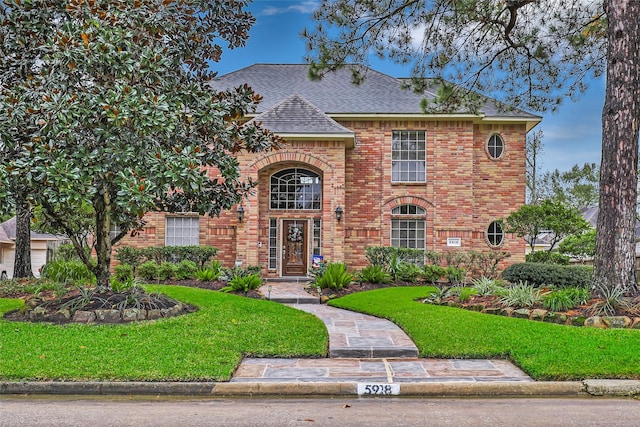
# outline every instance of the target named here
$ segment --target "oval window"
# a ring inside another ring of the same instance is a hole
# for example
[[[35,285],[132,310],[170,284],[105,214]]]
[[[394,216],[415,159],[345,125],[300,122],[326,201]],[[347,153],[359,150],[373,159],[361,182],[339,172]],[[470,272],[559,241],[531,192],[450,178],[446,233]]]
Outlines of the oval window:
[[[504,233],[502,225],[499,221],[494,221],[489,224],[487,232],[487,239],[488,243],[492,246],[499,246],[503,243],[504,237]]]
[[[487,143],[487,151],[491,159],[499,159],[503,155],[505,146],[504,141],[500,135],[494,133],[489,139]]]

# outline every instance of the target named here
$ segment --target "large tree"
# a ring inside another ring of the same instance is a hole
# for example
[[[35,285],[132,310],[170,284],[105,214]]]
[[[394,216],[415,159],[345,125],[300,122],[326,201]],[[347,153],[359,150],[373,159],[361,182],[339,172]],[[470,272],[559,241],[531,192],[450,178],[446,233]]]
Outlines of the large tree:
[[[436,104],[450,108],[452,104],[446,98],[466,99],[465,94],[477,90],[491,94],[513,105],[540,111],[556,108],[564,97],[577,98],[586,87],[590,78],[600,76],[606,70],[606,97],[602,115],[603,131],[597,247],[595,261],[595,279],[600,288],[636,293],[634,228],[637,185],[638,133],[640,114],[640,2],[636,0],[380,0],[323,0],[315,15],[318,27],[306,32],[313,74],[317,75],[348,63],[366,64],[372,54],[402,63],[413,63],[417,83],[427,74],[457,83],[440,91]],[[362,77],[356,69],[354,76],[356,80]]]
[[[586,163],[581,166],[576,164],[569,171],[560,171],[558,168],[553,171],[546,172],[538,182],[538,194],[543,198],[548,198],[560,201],[570,206],[580,209],[597,206],[599,199],[599,168],[597,164],[593,163]]]
[[[0,64],[0,127],[4,148],[0,182],[5,184],[23,175],[31,196],[48,225],[66,233],[101,286],[108,286],[111,246],[128,231],[140,226],[142,217],[149,211],[190,212],[214,215],[239,203],[253,184],[241,181],[236,155],[240,150],[258,151],[271,149],[277,142],[275,137],[254,124],[242,125],[236,119],[254,108],[259,99],[247,85],[216,94],[207,83],[215,75],[209,67],[220,59],[221,48],[217,43],[226,42],[230,48],[242,46],[255,19],[244,9],[248,2],[235,0],[10,0],[0,3],[0,47],[4,63]],[[93,213],[93,240],[97,263],[93,263],[84,249],[81,235],[87,228],[74,225],[75,213],[89,207]],[[112,240],[109,232],[115,224],[123,231]],[[9,186],[1,186],[0,197],[11,197]],[[9,150],[17,155],[4,156]]]

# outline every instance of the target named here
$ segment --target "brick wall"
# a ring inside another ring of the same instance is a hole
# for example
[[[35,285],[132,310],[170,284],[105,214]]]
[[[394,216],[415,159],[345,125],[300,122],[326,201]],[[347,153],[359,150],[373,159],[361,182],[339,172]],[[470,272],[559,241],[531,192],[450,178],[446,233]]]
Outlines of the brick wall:
[[[490,248],[484,235],[490,222],[505,217],[525,202],[525,125],[475,124],[470,121],[392,121],[364,120],[340,122],[358,134],[355,148],[345,148],[344,141],[299,140],[289,142],[279,150],[261,155],[240,155],[239,160],[243,175],[259,182],[252,195],[243,203],[246,219],[238,224],[235,211],[223,212],[219,218],[201,217],[200,222],[200,244],[219,247],[219,258],[228,266],[240,259],[244,265],[262,264],[267,276],[278,277],[279,271],[267,271],[269,232],[269,219],[322,219],[322,254],[329,261],[345,261],[353,270],[367,265],[363,250],[367,245],[390,245],[391,209],[402,204],[414,204],[426,210],[426,247],[430,250],[473,250],[480,251],[503,250],[513,253],[506,263],[524,261],[524,241],[508,235],[500,248]],[[321,211],[285,211],[271,210],[269,204],[269,178],[274,172],[293,167],[305,168],[320,174],[323,180],[323,199]],[[391,184],[391,136],[393,130],[425,130],[427,141],[427,183]],[[146,216],[147,225],[137,237],[125,239],[121,244],[141,247],[165,244],[165,222],[163,214],[152,213]],[[505,141],[505,152],[499,160],[491,160],[486,152],[486,142],[493,133],[499,133]],[[462,247],[447,247],[447,237],[461,237]],[[338,223],[334,213],[338,205],[344,209],[344,219]]]

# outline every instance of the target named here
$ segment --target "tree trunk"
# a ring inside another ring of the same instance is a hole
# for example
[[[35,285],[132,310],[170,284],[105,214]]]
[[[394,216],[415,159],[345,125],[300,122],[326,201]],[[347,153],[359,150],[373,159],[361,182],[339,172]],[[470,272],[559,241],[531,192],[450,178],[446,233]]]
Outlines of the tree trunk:
[[[103,185],[103,190],[99,192],[95,199],[93,204],[95,211],[96,218],[95,237],[95,248],[97,260],[97,264],[92,270],[96,276],[97,281],[97,285],[110,289],[110,260],[111,256],[110,225],[110,214],[111,207],[109,193],[107,188]]]
[[[607,74],[605,104],[603,110],[603,125],[602,158],[600,174],[600,193],[595,262],[595,284],[601,291],[617,289],[629,294],[637,294],[635,266],[635,221],[637,186],[638,144],[638,123],[640,117],[640,3],[636,0],[606,0],[604,6],[608,21]]]
[[[31,258],[31,240],[30,236],[31,232],[30,226],[31,216],[31,209],[26,201],[21,198],[16,201],[16,235],[15,258],[13,278],[28,278],[33,277]]]

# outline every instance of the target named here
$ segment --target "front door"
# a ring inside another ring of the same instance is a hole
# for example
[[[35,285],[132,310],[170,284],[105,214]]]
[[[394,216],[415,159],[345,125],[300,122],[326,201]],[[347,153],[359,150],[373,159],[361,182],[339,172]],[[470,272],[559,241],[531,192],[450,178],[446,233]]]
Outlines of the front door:
[[[283,225],[282,264],[282,276],[307,276],[307,222],[296,220],[284,220]]]

